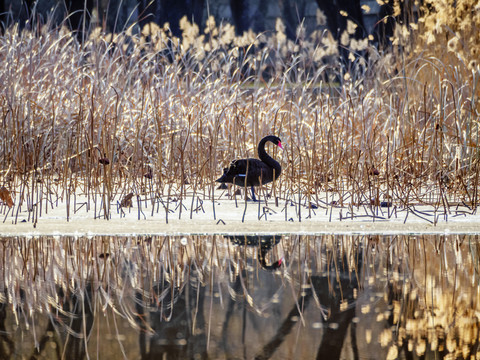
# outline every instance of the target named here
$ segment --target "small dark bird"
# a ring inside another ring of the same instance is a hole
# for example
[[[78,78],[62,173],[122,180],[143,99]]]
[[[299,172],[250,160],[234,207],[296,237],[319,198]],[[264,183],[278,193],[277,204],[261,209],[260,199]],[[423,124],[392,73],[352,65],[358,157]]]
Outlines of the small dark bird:
[[[233,160],[228,168],[224,168],[223,176],[215,181],[222,183],[231,183],[240,186],[251,187],[253,201],[256,201],[254,186],[258,186],[262,184],[267,184],[275,180],[280,176],[282,168],[279,163],[266,153],[265,148],[265,144],[269,141],[283,149],[281,141],[277,136],[270,135],[263,138],[258,145],[258,155],[261,160],[253,158]]]

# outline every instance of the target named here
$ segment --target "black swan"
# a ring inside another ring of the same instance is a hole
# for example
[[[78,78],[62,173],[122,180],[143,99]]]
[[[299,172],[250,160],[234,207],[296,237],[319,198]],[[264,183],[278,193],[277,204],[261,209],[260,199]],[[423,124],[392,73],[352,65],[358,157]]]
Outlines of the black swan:
[[[228,168],[224,168],[223,176],[215,181],[222,183],[230,183],[242,186],[251,187],[253,200],[256,201],[254,190],[254,186],[258,186],[262,184],[267,184],[278,178],[281,173],[282,166],[265,152],[265,144],[269,141],[283,149],[281,141],[278,137],[271,135],[262,138],[258,145],[258,155],[261,160],[253,158],[233,160]]]
[[[249,246],[260,247],[257,256],[259,262],[262,268],[266,270],[275,270],[281,267],[284,260],[283,257],[269,265],[267,265],[266,260],[267,253],[275,246],[280,242],[281,236],[276,236],[278,237],[267,235],[260,236],[252,235],[226,235],[225,237],[229,238],[233,244],[240,246]]]

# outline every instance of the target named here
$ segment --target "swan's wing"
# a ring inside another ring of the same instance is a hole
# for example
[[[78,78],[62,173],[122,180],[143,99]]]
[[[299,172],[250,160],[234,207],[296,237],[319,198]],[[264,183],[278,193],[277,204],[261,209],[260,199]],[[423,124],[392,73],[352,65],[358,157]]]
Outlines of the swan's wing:
[[[230,165],[228,173],[234,176],[246,176],[248,169],[248,173],[254,176],[260,175],[262,171],[265,171],[264,167],[267,165],[257,159],[253,158],[243,159],[233,160]]]
[[[245,159],[241,159],[237,160],[233,160],[230,165],[228,169],[228,173],[234,176],[245,176],[247,169],[247,160]]]

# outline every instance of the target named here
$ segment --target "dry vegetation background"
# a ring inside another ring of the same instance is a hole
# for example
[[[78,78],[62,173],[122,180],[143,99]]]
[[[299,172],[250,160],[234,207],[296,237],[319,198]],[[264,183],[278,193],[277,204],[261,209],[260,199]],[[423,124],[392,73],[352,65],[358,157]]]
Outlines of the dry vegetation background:
[[[352,50],[351,63],[344,67],[336,59],[338,47],[326,31],[308,36],[299,28],[297,41],[287,40],[280,22],[274,35],[246,33],[238,38],[230,25],[218,25],[211,18],[203,31],[185,20],[181,23],[183,39],[171,38],[167,27],[146,26],[139,35],[129,30],[113,35],[94,30],[82,45],[66,27],[54,28],[43,26],[31,31],[10,27],[0,39],[0,81],[3,85],[0,95],[0,184],[11,193],[17,206],[49,199],[51,203],[75,193],[103,196],[107,205],[127,194],[143,194],[153,199],[172,194],[211,197],[222,170],[233,158],[255,156],[256,144],[264,135],[275,134],[282,139],[286,151],[272,153],[283,165],[283,174],[275,186],[275,196],[281,198],[295,197],[300,202],[327,200],[335,195],[339,204],[397,205],[426,204],[444,208],[461,205],[475,212],[478,202],[479,173],[478,124],[480,108],[478,104],[480,70],[478,62],[480,6],[469,0],[452,7],[448,1],[425,1],[418,22],[407,25],[398,24],[391,47],[380,51],[367,43],[350,41],[347,33],[341,42]],[[6,197],[2,196],[5,211]]]

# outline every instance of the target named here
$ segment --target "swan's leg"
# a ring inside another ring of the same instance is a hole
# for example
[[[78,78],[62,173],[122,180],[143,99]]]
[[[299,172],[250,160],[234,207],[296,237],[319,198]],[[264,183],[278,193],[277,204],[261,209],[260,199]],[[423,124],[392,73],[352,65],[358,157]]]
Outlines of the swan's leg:
[[[255,186],[251,186],[252,198],[253,201],[257,201],[255,194],[254,187]]]

